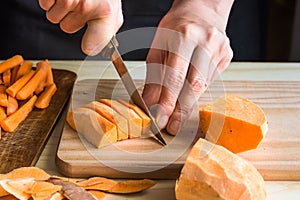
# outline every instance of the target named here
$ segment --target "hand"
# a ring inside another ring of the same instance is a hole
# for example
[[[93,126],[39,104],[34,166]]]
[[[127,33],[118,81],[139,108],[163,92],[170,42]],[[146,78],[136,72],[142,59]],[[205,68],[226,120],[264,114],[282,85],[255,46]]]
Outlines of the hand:
[[[121,0],[39,0],[39,3],[42,9],[46,10],[46,16],[49,21],[55,24],[59,23],[62,30],[67,33],[72,33],[76,32],[82,28],[87,24],[87,28],[82,39],[82,51],[88,55],[95,55],[101,51],[109,41],[112,37],[119,29],[123,22],[123,18],[121,6]]]
[[[175,0],[171,8],[161,21],[153,41],[151,48],[147,57],[147,66],[146,83],[143,93],[143,97],[146,103],[149,108],[157,104],[156,111],[156,120],[158,125],[161,129],[166,128],[169,133],[175,135],[179,131],[183,124],[189,117],[194,105],[206,89],[209,83],[221,72],[229,65],[233,55],[225,30],[229,14],[233,0]]]

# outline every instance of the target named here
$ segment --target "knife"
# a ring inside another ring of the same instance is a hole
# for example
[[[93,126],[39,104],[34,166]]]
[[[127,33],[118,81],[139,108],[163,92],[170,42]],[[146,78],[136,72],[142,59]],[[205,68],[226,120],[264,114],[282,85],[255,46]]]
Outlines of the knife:
[[[156,123],[155,119],[154,118],[150,112],[143,99],[139,93],[137,88],[132,78],[129,73],[127,68],[121,56],[117,47],[118,43],[115,37],[115,35],[110,41],[108,45],[106,46],[102,52],[102,56],[106,58],[110,57],[114,66],[120,77],[127,91],[130,96],[133,103],[138,106],[148,115],[151,120],[151,123],[150,128],[155,137],[156,137],[161,144],[166,145],[166,143],[162,136],[162,134]]]

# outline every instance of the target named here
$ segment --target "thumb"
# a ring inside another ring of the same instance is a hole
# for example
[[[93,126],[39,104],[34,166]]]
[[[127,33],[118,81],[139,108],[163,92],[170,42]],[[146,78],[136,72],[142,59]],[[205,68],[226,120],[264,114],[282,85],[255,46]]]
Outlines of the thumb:
[[[95,20],[92,20],[87,23],[87,28],[83,36],[82,41],[81,47],[83,52],[89,56],[93,56],[99,53],[106,45],[116,32],[118,30],[115,30],[112,24],[113,23],[108,23],[107,20],[99,19]]]

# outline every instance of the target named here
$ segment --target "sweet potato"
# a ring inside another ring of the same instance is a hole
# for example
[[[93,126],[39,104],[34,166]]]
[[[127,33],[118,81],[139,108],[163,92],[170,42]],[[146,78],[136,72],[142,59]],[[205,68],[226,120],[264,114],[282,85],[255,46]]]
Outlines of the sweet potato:
[[[128,127],[128,123],[126,118],[121,115],[113,109],[105,104],[95,101],[94,101],[84,106],[85,107],[94,110],[101,115],[116,125],[117,129],[118,136],[118,140],[128,139],[129,132]]]
[[[8,103],[8,101],[6,91],[6,87],[4,85],[0,85],[0,106],[7,107]]]
[[[101,200],[105,198],[106,194],[103,192],[95,190],[89,190],[88,192],[92,194],[92,196],[98,200]]]
[[[10,84],[11,86],[17,79],[17,74],[20,67],[20,65],[16,66],[15,67],[11,69],[11,73]]]
[[[8,95],[8,103],[6,111],[7,115],[8,116],[17,111],[18,107],[19,107],[18,104],[17,100],[15,98]]]
[[[49,182],[41,181],[35,181],[31,187],[25,192],[28,192],[32,196],[34,200],[42,200],[50,198],[51,196],[57,192],[60,192],[62,187],[58,185],[55,185]]]
[[[221,146],[209,142],[203,139],[199,139],[192,149],[185,163],[175,187],[176,199],[181,200],[199,199],[248,200],[257,199],[262,200],[266,199],[266,191],[263,178],[252,164]]]
[[[107,191],[110,193],[116,193],[121,194],[134,193],[142,191],[150,188],[156,184],[154,181],[148,179],[145,179],[141,180],[130,180],[119,182],[109,190]]]
[[[18,91],[22,89],[27,82],[32,78],[35,73],[32,69],[31,71],[30,71],[19,79],[12,85],[10,87],[6,89],[6,94],[7,92],[10,96],[15,97]]]
[[[8,70],[4,71],[3,74],[3,82],[6,87],[10,85],[11,81],[11,72],[9,68]]]
[[[92,144],[99,148],[106,146],[117,141],[117,133],[116,126],[105,118],[96,112],[90,109],[86,108],[78,108],[74,110],[73,109],[72,113],[75,126],[76,130],[80,133]]]
[[[6,131],[9,132],[13,132],[18,126],[27,116],[32,110],[37,99],[37,96],[33,96],[15,112],[2,121],[0,123],[1,127]]]
[[[219,144],[223,146],[233,152],[237,153],[257,148],[259,144],[264,137],[268,129],[266,117],[263,111],[259,106],[252,102],[247,99],[239,97],[235,95],[226,95],[225,97],[221,97],[217,99],[211,104],[206,105],[200,108],[199,113],[201,126],[204,134],[206,135],[206,139],[214,143]]]
[[[21,64],[24,61],[22,56],[20,55],[16,55],[6,60],[1,63],[0,64],[0,73],[4,73],[3,72],[12,68],[16,66]]]
[[[55,84],[54,84],[47,86],[40,96],[38,98],[35,104],[35,108],[36,107],[40,109],[44,109],[48,107],[52,98],[55,93],[57,89]]]
[[[6,179],[0,180],[0,186],[6,190],[9,194],[11,194],[19,199],[29,199],[31,196],[32,195],[26,192],[31,187],[34,182],[34,179],[32,178],[24,178],[22,179],[15,179],[9,180],[11,179]]]
[[[20,66],[17,72],[16,79],[17,80],[19,79],[24,75],[28,73],[32,70],[33,63],[30,61],[24,61]]]
[[[129,134],[129,138],[136,138],[141,136],[142,130],[142,121],[141,117],[137,114],[131,109],[122,104],[115,100],[107,99],[101,99],[100,102],[105,104],[109,106],[119,113],[121,115],[126,118],[128,122]]]
[[[7,116],[6,113],[5,108],[1,106],[0,107],[0,121],[4,120]]]
[[[84,181],[77,182],[77,186],[78,185],[83,188],[89,190],[94,190],[107,191],[114,187],[114,186],[119,183],[113,180],[101,177],[93,177],[86,180],[82,180]]]

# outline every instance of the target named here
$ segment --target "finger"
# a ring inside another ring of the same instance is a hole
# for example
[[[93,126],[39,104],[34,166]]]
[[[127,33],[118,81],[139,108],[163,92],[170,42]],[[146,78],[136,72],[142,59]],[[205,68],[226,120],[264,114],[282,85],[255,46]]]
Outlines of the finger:
[[[74,33],[76,32],[85,26],[86,22],[86,19],[82,16],[79,14],[75,12],[69,12],[62,20],[60,23],[60,29],[67,33]]]
[[[77,6],[78,2],[79,1],[71,0],[56,0],[55,4],[50,8],[46,14],[47,19],[51,22],[55,24],[59,23],[65,16]]]
[[[39,4],[42,9],[46,11],[47,11],[55,4],[55,0],[39,0]]]
[[[163,66],[164,60],[165,55],[164,57],[165,52],[161,50],[151,48],[153,49],[150,49],[146,59],[147,67],[146,77],[145,82],[145,86],[142,95],[145,102],[148,107],[149,108],[150,108],[158,102],[161,90],[162,83],[164,74],[164,64]]]
[[[211,57],[210,56],[205,49],[201,48],[202,47],[197,47],[194,52],[189,67],[186,80],[175,107],[174,111],[171,116],[168,123],[167,128],[168,133],[175,135],[180,131],[180,129],[184,123],[189,117],[194,106],[200,97],[208,87],[206,80],[210,70]]]
[[[184,84],[184,80],[185,80],[189,63],[190,62],[186,61],[191,59],[185,59],[179,56],[169,52],[167,59],[167,62],[165,68],[165,73],[160,98],[158,102],[159,105],[156,116],[156,120],[158,125],[161,129],[165,127],[166,126],[170,116],[172,113],[175,107],[177,99],[179,95]]]

